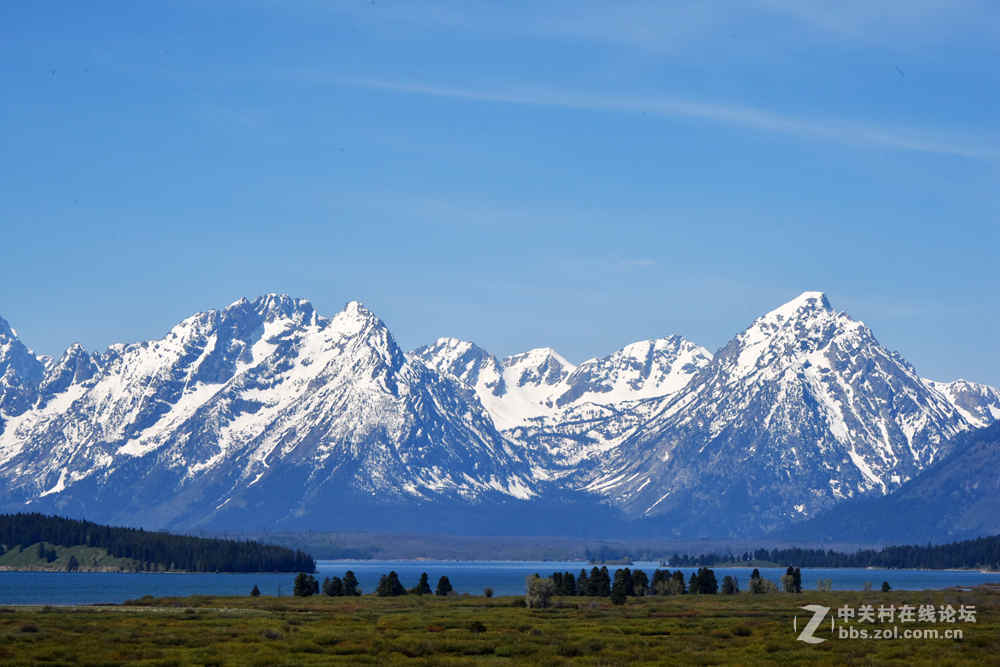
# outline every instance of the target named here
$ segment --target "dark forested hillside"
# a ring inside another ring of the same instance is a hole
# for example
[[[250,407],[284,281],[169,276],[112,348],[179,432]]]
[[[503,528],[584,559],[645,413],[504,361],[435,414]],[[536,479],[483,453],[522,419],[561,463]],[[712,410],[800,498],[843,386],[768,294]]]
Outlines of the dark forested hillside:
[[[312,557],[301,551],[255,542],[193,537],[160,532],[148,532],[141,529],[106,526],[88,522],[38,514],[0,514],[0,553],[16,546],[24,547],[43,543],[70,547],[79,545],[104,549],[113,557],[133,559],[144,569],[175,570],[202,572],[252,572],[256,571],[315,572],[315,563]]]
[[[744,561],[770,561],[783,566],[792,565],[803,567],[874,567],[928,569],[967,568],[979,568],[1000,569],[1000,535],[940,545],[926,545],[888,546],[878,550],[861,550],[854,553],[844,553],[831,550],[794,548],[759,549],[739,555],[713,553],[694,556],[676,555],[670,559],[669,565],[677,567],[684,566],[713,565]]]
[[[920,543],[968,539],[1000,533],[1000,420],[989,427],[957,436],[951,445],[953,453],[931,466],[889,496],[867,497],[845,503],[815,517],[770,535],[774,538],[796,541],[835,541],[850,540],[865,543]]]

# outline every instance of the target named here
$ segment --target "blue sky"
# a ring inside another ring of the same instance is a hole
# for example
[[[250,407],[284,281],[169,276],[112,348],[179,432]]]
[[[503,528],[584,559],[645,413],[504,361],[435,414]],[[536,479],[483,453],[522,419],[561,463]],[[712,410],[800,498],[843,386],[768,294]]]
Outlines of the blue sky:
[[[680,333],[714,350],[760,314],[806,290],[824,290],[835,306],[868,323],[885,345],[900,351],[928,377],[1000,383],[997,244],[1000,239],[1000,7],[988,1],[826,2],[796,1],[637,3],[318,2],[191,2],[162,3],[4,3],[0,13],[0,176],[0,312],[36,350],[54,355],[75,340],[90,348],[157,337],[191,313],[274,290],[308,298],[327,314],[358,298],[383,317],[406,349],[448,335],[471,339],[500,355],[549,344],[577,363],[638,339]]]

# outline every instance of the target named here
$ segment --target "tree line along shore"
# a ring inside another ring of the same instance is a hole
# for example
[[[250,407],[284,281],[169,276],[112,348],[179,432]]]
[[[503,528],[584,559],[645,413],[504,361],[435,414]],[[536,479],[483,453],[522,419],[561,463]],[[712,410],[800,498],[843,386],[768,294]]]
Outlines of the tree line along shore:
[[[0,568],[11,570],[173,572],[315,572],[315,560],[303,551],[257,542],[187,536],[135,528],[105,526],[86,521],[36,514],[0,514]]]

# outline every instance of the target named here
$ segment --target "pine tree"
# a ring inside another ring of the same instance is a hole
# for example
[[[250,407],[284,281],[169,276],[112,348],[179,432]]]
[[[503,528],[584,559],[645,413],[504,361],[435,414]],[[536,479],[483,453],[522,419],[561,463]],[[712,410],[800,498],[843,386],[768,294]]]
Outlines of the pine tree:
[[[585,569],[581,569],[577,582],[577,595],[584,596],[590,595],[590,583],[586,573]]]
[[[674,583],[675,594],[686,594],[690,590],[685,588],[685,582],[683,572],[680,570],[676,570],[672,576]]]
[[[727,574],[723,579],[721,592],[727,595],[731,595],[739,592],[738,582],[735,578]]]
[[[294,581],[293,591],[295,596],[305,597],[313,595],[318,589],[318,583],[312,575],[308,575],[304,573],[299,573]]]
[[[563,579],[563,590],[562,595],[573,596],[577,595],[577,584],[575,576],[570,572],[565,572]]]
[[[625,603],[627,598],[626,589],[626,579],[623,577],[618,577],[617,572],[609,595],[611,602],[616,605],[621,605]]]
[[[79,568],[79,563],[75,555],[71,555],[66,565],[66,572],[76,572]]]
[[[394,571],[390,571],[390,573],[381,577],[376,590],[376,596],[398,596],[406,594],[406,590],[399,581],[398,574]]]
[[[343,579],[343,595],[348,596],[358,596],[362,594],[362,592],[357,579],[352,570],[347,570]]]
[[[588,596],[601,596],[602,578],[601,569],[595,566],[590,570],[589,579]]]
[[[344,588],[343,581],[338,577],[334,576],[334,577],[325,579],[323,585],[323,591],[326,596],[344,596]]]
[[[802,593],[802,579],[801,572],[800,568],[796,567],[793,572],[793,585],[795,593]]]
[[[892,589],[890,585],[887,581],[883,581],[881,588],[882,593],[888,592]]]
[[[250,594],[253,597],[258,597],[262,594],[261,593],[258,586],[255,584]]]
[[[611,592],[611,578],[607,566],[602,566],[598,573],[598,582],[595,594],[601,597],[609,597]]]
[[[427,572],[422,572],[418,583],[414,590],[417,595],[423,595],[433,593],[429,585],[428,576]]]
[[[450,581],[447,576],[442,576],[439,580],[435,591],[435,595],[442,596],[446,596],[453,591]]]
[[[631,580],[631,573],[627,568],[623,570],[619,569],[615,571],[613,581],[609,595],[613,604],[619,605],[624,603],[625,599],[628,595],[628,586]]]
[[[649,581],[645,572],[641,570],[635,570],[632,574],[632,588],[634,596],[644,596],[648,594],[649,586]]]

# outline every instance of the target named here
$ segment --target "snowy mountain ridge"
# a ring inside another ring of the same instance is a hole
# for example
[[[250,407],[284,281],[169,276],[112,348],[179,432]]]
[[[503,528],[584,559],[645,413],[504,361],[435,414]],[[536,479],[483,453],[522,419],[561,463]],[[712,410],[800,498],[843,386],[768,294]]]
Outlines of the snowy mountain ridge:
[[[607,356],[573,364],[548,347],[499,359],[471,342],[446,337],[404,355],[384,323],[357,301],[330,318],[319,315],[308,301],[274,293],[190,316],[158,340],[112,347],[94,354],[75,344],[57,359],[35,356],[0,318],[0,509],[35,509],[160,527],[229,526],[250,520],[273,526],[294,520],[323,523],[331,513],[364,526],[372,512],[432,520],[492,511],[503,517],[514,509],[596,501],[630,519],[661,522],[677,535],[708,528],[732,534],[764,530],[803,519],[854,496],[888,494],[947,453],[953,436],[1000,419],[1000,390],[962,380],[939,383],[921,378],[905,360],[881,346],[867,326],[832,308],[824,293],[807,292],[760,317],[715,355],[679,336],[634,342]]]

